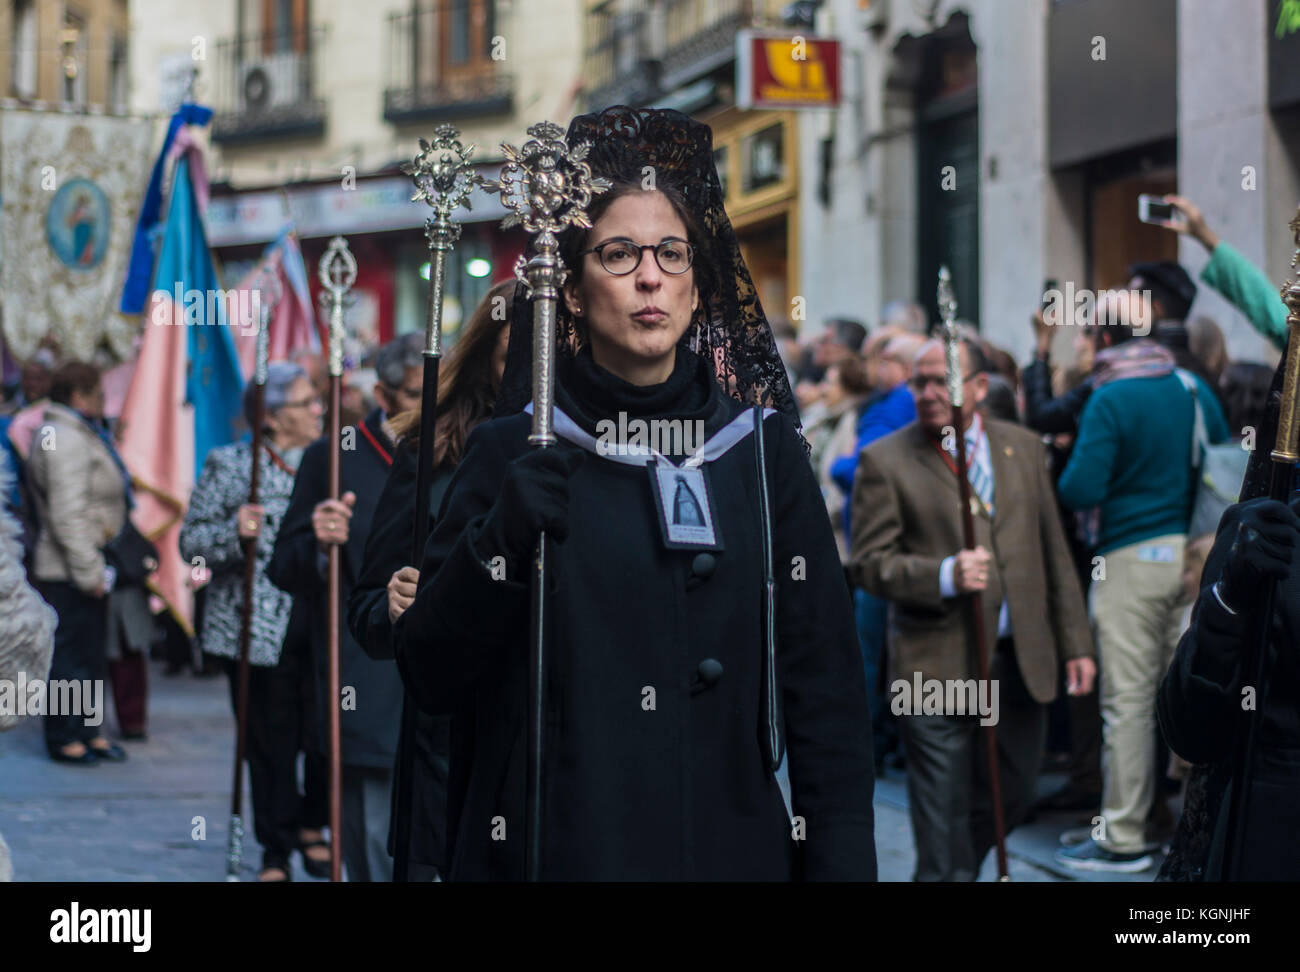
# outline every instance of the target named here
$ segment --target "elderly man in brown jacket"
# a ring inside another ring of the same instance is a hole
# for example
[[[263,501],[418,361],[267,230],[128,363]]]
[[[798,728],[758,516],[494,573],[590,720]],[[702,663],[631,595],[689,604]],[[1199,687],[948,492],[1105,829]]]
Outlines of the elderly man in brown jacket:
[[[982,724],[995,724],[1007,830],[1019,823],[1029,808],[1045,741],[1047,703],[1055,698],[1062,665],[1071,695],[1091,692],[1096,671],[1084,601],[1057,514],[1043,445],[1035,434],[1015,425],[985,418],[977,412],[987,390],[987,362],[978,346],[963,341],[960,355],[967,406],[964,416],[977,548],[964,551],[951,410],[945,383],[943,344],[931,340],[918,351],[910,384],[917,403],[918,420],[862,450],[853,489],[851,570],[858,585],[891,603],[891,709],[898,715],[907,764],[909,799],[917,854],[916,881],[974,881],[994,838],[984,745],[976,739]],[[991,670],[989,685],[978,685],[975,649],[966,627],[963,601],[975,591],[981,594]]]

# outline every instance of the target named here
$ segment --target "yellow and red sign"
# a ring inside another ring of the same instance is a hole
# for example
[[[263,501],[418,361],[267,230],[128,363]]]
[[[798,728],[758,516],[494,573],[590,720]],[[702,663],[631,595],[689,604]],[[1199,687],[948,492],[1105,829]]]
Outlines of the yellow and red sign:
[[[838,40],[788,33],[741,31],[737,37],[737,105],[743,108],[782,108],[833,107],[839,104],[841,90],[840,67],[840,44]]]

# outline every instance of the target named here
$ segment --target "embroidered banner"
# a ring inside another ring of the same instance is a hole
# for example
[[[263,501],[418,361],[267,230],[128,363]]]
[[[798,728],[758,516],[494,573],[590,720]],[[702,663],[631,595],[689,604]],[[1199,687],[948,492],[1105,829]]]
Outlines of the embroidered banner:
[[[24,360],[47,335],[57,341],[62,357],[91,361],[101,344],[119,361],[130,358],[140,319],[122,317],[117,310],[144,181],[147,177],[154,124],[151,120],[10,109],[0,111],[0,282],[4,335],[13,354]]]

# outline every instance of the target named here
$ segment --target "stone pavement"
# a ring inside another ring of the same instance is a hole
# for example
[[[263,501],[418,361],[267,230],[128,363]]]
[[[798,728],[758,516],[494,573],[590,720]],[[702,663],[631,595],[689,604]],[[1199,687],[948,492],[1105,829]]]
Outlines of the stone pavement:
[[[0,831],[11,846],[16,881],[224,881],[234,730],[225,678],[162,677],[160,665],[151,665],[149,741],[123,744],[131,757],[124,763],[103,763],[88,767],[54,763],[46,757],[39,719],[27,720],[0,738]],[[1059,831],[1073,824],[1073,815],[1051,814],[1021,828],[1007,839],[1011,876],[1014,881],[1104,880],[1151,881],[1156,870],[1137,875],[1103,876],[1068,872],[1053,861]],[[903,773],[891,769],[877,782],[875,803],[879,874],[883,881],[909,881],[915,863]],[[247,818],[243,880],[252,880],[261,858]],[[1061,777],[1042,776],[1039,790],[1049,792],[1061,785]],[[981,880],[995,879],[994,854],[984,864]],[[294,880],[310,880],[294,855]],[[111,713],[104,722],[111,739],[116,726]],[[205,840],[193,836],[201,820],[206,829]],[[245,810],[250,810],[245,781]]]
[[[162,677],[159,664],[150,664],[149,740],[121,743],[130,756],[126,762],[84,766],[55,763],[46,756],[40,719],[24,719],[15,729],[0,736],[0,830],[11,847],[15,881],[224,881],[234,735],[226,678]],[[245,819],[244,880],[254,879],[261,856]],[[115,740],[116,720],[110,712],[105,718],[106,735]],[[295,879],[310,880],[294,857]],[[193,837],[200,822],[206,825],[205,840]],[[245,775],[245,813],[249,813],[248,784]]]
[[[1135,874],[1106,874],[1072,871],[1054,860],[1061,832],[1078,825],[1083,814],[1077,813],[1045,813],[1012,832],[1007,839],[1008,869],[1012,882],[1070,881],[1144,883],[1154,880],[1163,855],[1154,855],[1154,866],[1147,871]],[[874,804],[879,877],[881,881],[910,881],[915,864],[915,856],[908,810],[905,775],[901,770],[889,769],[877,780]],[[1039,795],[1047,795],[1059,789],[1066,782],[1062,774],[1042,774],[1037,782]],[[980,881],[997,881],[996,855],[991,850],[981,868]]]

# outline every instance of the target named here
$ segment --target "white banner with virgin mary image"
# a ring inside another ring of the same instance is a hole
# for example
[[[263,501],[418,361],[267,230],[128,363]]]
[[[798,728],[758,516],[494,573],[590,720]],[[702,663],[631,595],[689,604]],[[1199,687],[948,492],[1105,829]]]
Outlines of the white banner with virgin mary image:
[[[123,317],[117,311],[139,207],[148,178],[154,121],[145,119],[0,108],[0,295],[4,336],[12,353],[22,360],[31,355],[46,336],[55,341],[60,357],[91,361],[102,345],[116,361],[130,358],[140,321]]]

